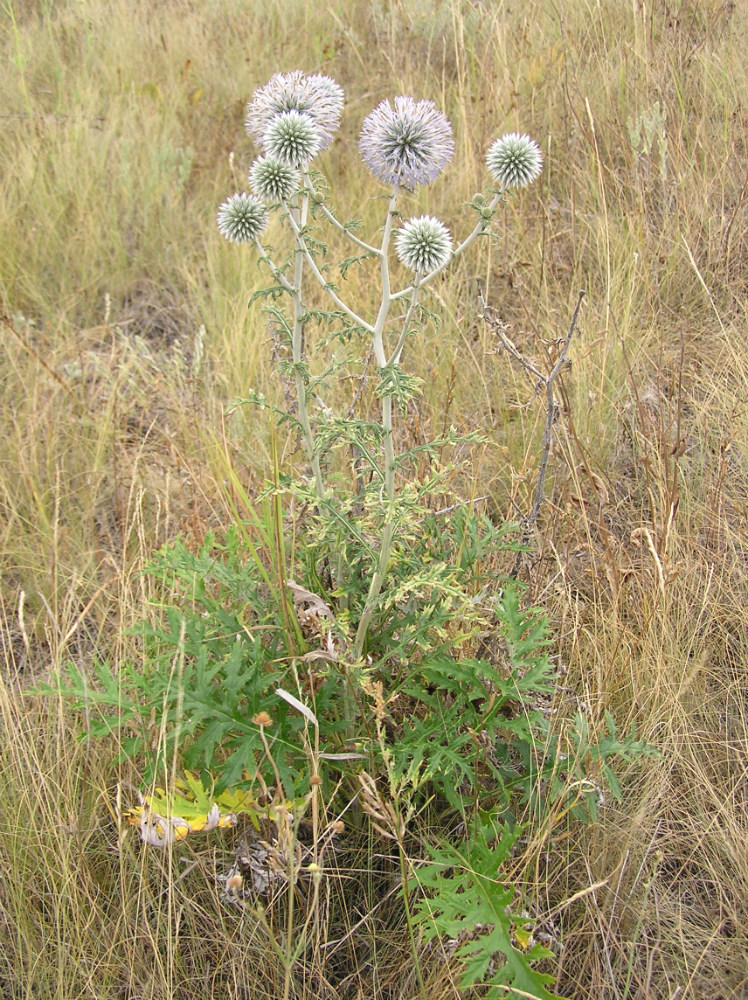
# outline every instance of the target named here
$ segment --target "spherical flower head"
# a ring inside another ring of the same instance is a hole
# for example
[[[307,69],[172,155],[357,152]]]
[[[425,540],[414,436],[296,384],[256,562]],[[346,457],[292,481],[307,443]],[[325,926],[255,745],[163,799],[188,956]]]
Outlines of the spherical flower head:
[[[331,78],[321,74],[305,75],[300,69],[287,74],[275,74],[264,87],[257,90],[247,107],[246,128],[249,134],[259,141],[263,140],[268,126],[275,117],[288,111],[293,110],[308,114],[313,120],[319,132],[319,151],[324,150],[330,145],[339,126],[344,96],[343,89]]]
[[[396,252],[398,257],[405,266],[421,275],[439,269],[448,263],[452,254],[452,241],[448,229],[437,219],[428,215],[408,220],[395,236]]]
[[[541,173],[543,158],[538,146],[529,136],[516,133],[510,133],[494,141],[487,153],[487,165],[492,176],[503,188],[512,187],[522,187],[531,184]]]
[[[252,242],[264,229],[267,223],[268,212],[265,206],[257,197],[244,193],[231,195],[220,207],[217,217],[218,228],[221,234],[229,241],[239,243],[245,243]]]
[[[400,96],[394,99],[394,108],[386,99],[365,118],[361,133],[359,147],[361,155],[371,171],[378,179],[387,184],[401,184],[410,189],[433,182],[442,171],[455,151],[451,125],[445,115],[429,100],[414,101],[411,97]]]
[[[271,202],[280,202],[288,200],[299,188],[300,179],[298,170],[293,166],[269,156],[264,156],[256,160],[250,171],[250,181],[253,191],[261,198]]]
[[[263,144],[268,155],[292,167],[296,167],[312,159],[320,150],[319,132],[311,116],[303,112],[290,110],[274,117],[267,127],[263,139]]]

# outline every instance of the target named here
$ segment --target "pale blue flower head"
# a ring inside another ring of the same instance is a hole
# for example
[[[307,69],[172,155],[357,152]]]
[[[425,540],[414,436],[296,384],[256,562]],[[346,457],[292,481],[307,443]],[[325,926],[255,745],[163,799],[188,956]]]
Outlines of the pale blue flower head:
[[[292,110],[308,114],[317,126],[319,137],[319,151],[323,150],[330,145],[339,126],[343,105],[344,91],[332,78],[321,74],[305,75],[300,69],[290,73],[274,75],[266,85],[255,92],[247,107],[245,126],[249,134],[257,140],[262,141],[269,125],[276,116]]]
[[[452,254],[452,240],[448,229],[437,219],[428,215],[408,220],[397,232],[395,238],[396,252],[398,257],[405,266],[420,274],[428,273],[442,267],[448,263]]]
[[[528,186],[538,177],[542,169],[543,157],[538,145],[528,136],[517,133],[510,133],[494,141],[487,153],[486,162],[492,176],[503,188]]]
[[[280,202],[288,200],[299,189],[300,179],[298,170],[287,163],[269,156],[262,156],[255,161],[250,170],[250,183],[254,192],[261,198],[271,202]]]
[[[451,125],[445,115],[429,100],[415,101],[412,97],[400,96],[394,99],[394,108],[386,99],[365,118],[361,133],[359,147],[362,156],[371,171],[378,179],[387,184],[400,184],[411,189],[433,182],[442,171],[455,151]]]
[[[232,195],[220,206],[217,217],[218,228],[221,234],[229,241],[239,243],[252,242],[264,229],[267,223],[268,215],[266,206],[254,195],[243,193]]]
[[[289,110],[273,118],[268,125],[263,137],[262,144],[268,155],[294,168],[314,158],[320,150],[320,140],[319,131],[312,117],[307,113],[294,110]]]

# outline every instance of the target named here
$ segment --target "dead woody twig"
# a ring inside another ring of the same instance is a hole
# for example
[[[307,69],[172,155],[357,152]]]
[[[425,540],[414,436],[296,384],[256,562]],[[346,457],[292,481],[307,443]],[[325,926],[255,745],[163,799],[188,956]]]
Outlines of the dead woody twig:
[[[560,349],[552,369],[549,374],[543,374],[531,358],[521,353],[507,334],[506,327],[486,302],[479,283],[478,298],[483,318],[498,338],[501,346],[509,355],[516,362],[537,380],[535,395],[545,389],[547,412],[541,447],[541,456],[534,500],[531,510],[521,521],[525,530],[523,540],[527,540],[529,533],[537,518],[545,498],[545,487],[548,464],[552,447],[553,427],[557,414],[558,407],[554,391],[555,383],[566,361],[572,338],[575,331],[581,305],[585,292],[580,290],[567,335],[560,342]]]

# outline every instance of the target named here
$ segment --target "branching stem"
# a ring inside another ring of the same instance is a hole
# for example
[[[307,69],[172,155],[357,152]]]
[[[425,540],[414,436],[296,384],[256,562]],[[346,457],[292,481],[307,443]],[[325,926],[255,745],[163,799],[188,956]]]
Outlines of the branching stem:
[[[311,465],[315,484],[315,490],[320,500],[324,500],[325,492],[319,457],[315,444],[307,409],[306,384],[302,366],[304,358],[303,321],[305,312],[301,294],[304,258],[301,254],[296,254],[294,264],[294,287],[292,295],[293,307],[292,353],[299,422],[301,426],[308,458]],[[302,194],[300,206],[291,209],[290,216],[293,220],[295,214],[301,228],[305,227],[308,211],[308,195]]]
[[[318,282],[336,305],[350,317],[360,327],[370,333],[374,334],[374,327],[355,313],[335,292],[320,271],[313,257],[309,251],[302,229],[293,214],[292,209],[284,202],[282,207],[287,211],[289,222],[295,234],[298,251],[302,255],[309,265]]]
[[[380,256],[381,250],[365,242],[355,235],[351,230],[338,220],[336,216],[327,207],[323,201],[318,201],[317,206],[330,224],[360,248],[373,255]],[[304,174],[304,182],[313,196],[317,197],[318,194],[308,173]]]

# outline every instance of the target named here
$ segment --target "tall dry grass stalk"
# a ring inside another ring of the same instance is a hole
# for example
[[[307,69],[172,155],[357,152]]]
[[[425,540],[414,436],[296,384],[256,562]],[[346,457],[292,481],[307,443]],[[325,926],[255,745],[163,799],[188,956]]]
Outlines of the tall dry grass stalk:
[[[538,188],[507,204],[497,243],[483,242],[475,265],[460,265],[434,292],[442,326],[417,360],[428,391],[403,432],[417,440],[441,426],[482,427],[492,444],[474,457],[473,474],[496,519],[530,509],[543,416],[530,384],[503,359],[477,308],[476,277],[520,349],[551,360],[581,287],[587,294],[572,364],[564,376],[551,488],[523,572],[534,598],[551,608],[568,683],[558,700],[582,698],[595,719],[611,707],[662,752],[624,777],[624,800],[604,807],[601,823],[558,842],[534,841],[517,866],[533,910],[562,942],[558,990],[573,998],[736,1000],[748,991],[748,569],[747,517],[748,125],[747,7],[718,0],[640,3],[364,2],[170,2],[3,2],[0,10],[0,230],[0,304],[2,308],[0,480],[3,667],[0,676],[0,991],[9,998],[278,996],[285,975],[256,915],[239,920],[219,902],[215,874],[231,852],[221,839],[158,855],[139,849],[110,810],[136,779],[83,739],[87,721],[20,692],[67,658],[90,670],[96,657],[138,657],[125,628],[145,612],[150,595],[137,571],[147,554],[178,533],[194,539],[227,522],[270,467],[270,426],[257,414],[231,404],[252,384],[272,395],[270,346],[261,313],[245,304],[258,276],[251,259],[225,246],[214,226],[215,207],[250,165],[242,104],[273,72],[294,68],[331,73],[344,84],[353,110],[338,142],[353,148],[359,112],[398,92],[433,98],[452,119],[461,171],[411,201],[453,224],[452,207],[481,184],[480,152],[501,128],[530,130],[543,145],[547,166]],[[294,980],[294,996],[404,997],[416,993],[410,953],[390,899],[371,895],[376,846],[354,843],[331,891],[341,924],[366,926],[370,950],[355,959],[341,943],[315,952],[316,976]],[[346,173],[344,214],[359,213],[364,181],[334,149],[324,156],[333,179]],[[431,964],[430,996],[457,995],[449,964]],[[664,112],[664,130],[647,150],[632,139],[637,124]],[[350,882],[362,885],[368,912],[346,911]],[[298,461],[289,440],[282,462]]]

